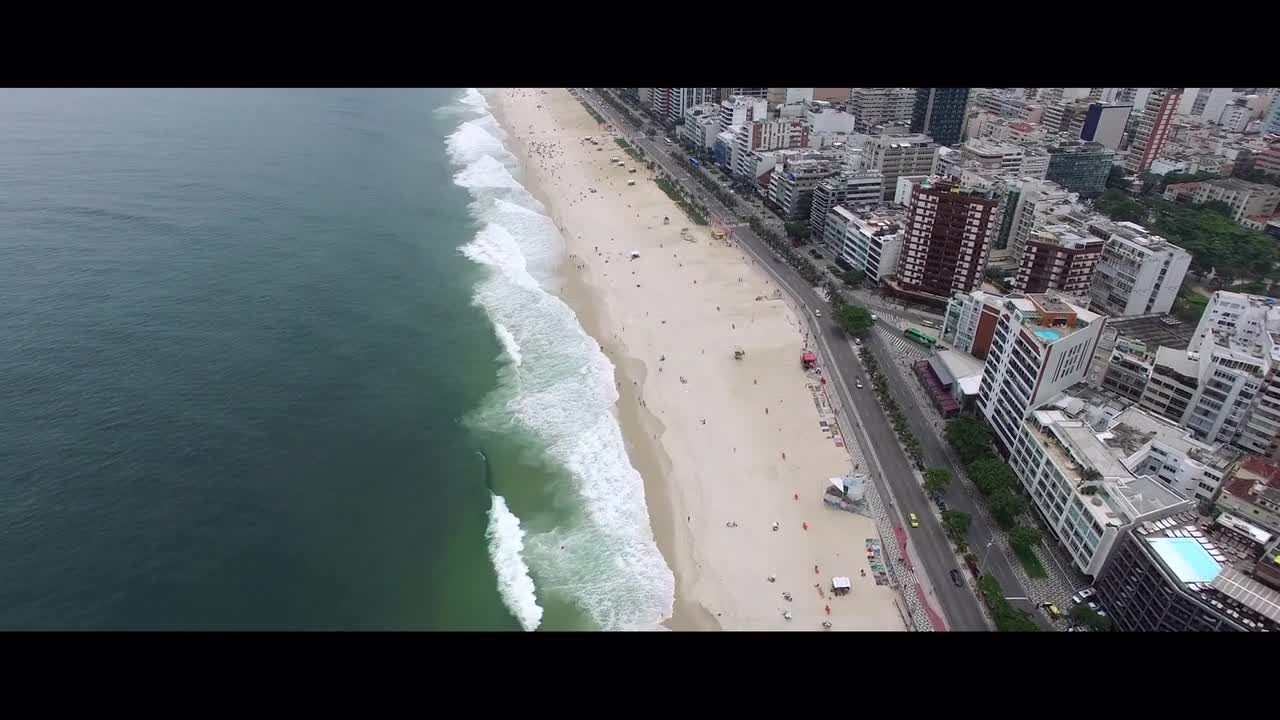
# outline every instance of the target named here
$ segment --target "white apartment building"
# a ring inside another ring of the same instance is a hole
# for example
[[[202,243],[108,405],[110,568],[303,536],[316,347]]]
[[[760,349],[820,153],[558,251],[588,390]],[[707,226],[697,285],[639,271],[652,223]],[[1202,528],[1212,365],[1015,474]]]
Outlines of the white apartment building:
[[[1005,296],[980,290],[954,293],[947,305],[940,340],[953,349],[982,359],[987,357],[996,326],[999,320]]]
[[[900,215],[890,212],[871,210],[855,212],[838,205],[829,213],[824,232],[823,241],[827,248],[855,269],[864,272],[868,279],[877,282],[895,273],[902,246],[902,228]]]
[[[1087,421],[1081,400],[1065,398],[1060,407],[1032,411],[1025,421],[1018,421],[1008,461],[1030,499],[1030,503],[1082,573],[1095,578],[1106,563],[1117,540],[1126,530],[1142,523],[1195,509],[1195,503],[1150,476],[1136,475],[1108,446],[1108,432],[1097,433]]]
[[[759,158],[753,157],[753,153],[772,150],[802,148],[808,146],[809,130],[807,123],[801,118],[772,120],[755,120],[747,122],[740,126],[735,137],[736,148],[734,154],[734,174],[743,177],[754,178],[759,176],[758,170]]]
[[[1031,412],[1062,391],[1085,378],[1087,369],[1107,319],[1077,305],[1057,291],[1005,298],[994,332],[978,396],[978,407],[990,425],[1001,446],[1011,450],[1017,441],[1022,423]]]
[[[1224,107],[1221,112],[1218,118],[1218,124],[1225,130],[1231,132],[1242,132],[1247,128],[1250,118],[1250,112],[1246,104],[1233,104]]]
[[[674,124],[683,120],[685,112],[689,107],[709,104],[713,104],[718,100],[719,88],[667,88],[667,120]]]
[[[1219,201],[1231,206],[1233,220],[1240,224],[1246,217],[1274,215],[1280,203],[1280,187],[1268,184],[1256,183],[1234,178],[1222,178],[1191,183],[1185,183],[1172,185],[1165,189],[1165,199],[1171,199],[1190,190],[1191,202],[1198,205],[1211,201]]]
[[[1020,175],[1025,151],[1021,146],[984,139],[972,139],[960,146],[961,160],[965,167],[990,171],[1000,174]]]
[[[1001,117],[1017,120],[1022,120],[1033,123],[1039,122],[1043,111],[1043,105],[1029,100],[1025,95],[1015,90],[989,89],[984,92],[978,93],[973,102],[974,107]]]
[[[720,102],[719,123],[721,132],[729,130],[732,126],[741,125],[754,120],[763,120],[767,118],[768,105],[766,99],[739,95],[734,95]]]
[[[1011,257],[1016,259],[1023,255],[1027,238],[1033,233],[1049,225],[1058,223],[1066,214],[1079,211],[1078,196],[1050,181],[1027,177],[1018,184],[1016,198],[1009,209],[1012,213],[1008,221],[1008,234],[1004,245],[1009,248]]]
[[[719,106],[711,103],[687,107],[684,114],[684,123],[681,129],[684,139],[693,147],[710,151],[715,144],[719,130]]]
[[[882,198],[883,178],[880,173],[873,171],[859,171],[851,172],[847,170],[837,175],[823,180],[813,189],[809,221],[812,238],[824,238],[826,222],[829,214],[836,206],[843,206],[855,211],[864,206],[880,203]]]
[[[849,99],[848,112],[855,116],[855,131],[869,134],[878,126],[889,124],[909,125],[915,98],[915,88],[852,88]]]
[[[939,153],[939,147],[928,135],[884,135],[868,140],[863,151],[863,162],[866,169],[878,172],[883,176],[882,199],[891,199],[897,188],[897,179],[902,176],[932,175],[937,172]]]
[[[838,167],[830,157],[824,158],[783,158],[776,166],[770,178],[770,185],[766,196],[775,206],[780,215],[788,222],[809,219],[813,194],[819,183],[838,174]]]
[[[1186,351],[1160,348],[1139,404],[1187,429],[1197,439],[1210,444],[1230,444],[1249,453],[1272,456],[1280,450],[1280,346],[1275,339],[1280,331],[1280,310],[1275,299],[1220,291],[1212,297]]]
[[[1159,236],[1148,233],[1142,226],[1128,222],[1101,224],[1112,231],[1095,272],[1093,284],[1090,290],[1091,306],[1108,316],[1117,317],[1168,313],[1172,307],[1191,260],[1190,254]]]
[[[1209,445],[1198,440],[1184,428],[1138,407],[1130,407],[1115,417],[1105,436],[1106,442],[1135,475],[1144,475],[1159,481],[1185,498],[1212,502],[1218,494],[1224,479],[1230,476],[1242,453],[1227,445]]]

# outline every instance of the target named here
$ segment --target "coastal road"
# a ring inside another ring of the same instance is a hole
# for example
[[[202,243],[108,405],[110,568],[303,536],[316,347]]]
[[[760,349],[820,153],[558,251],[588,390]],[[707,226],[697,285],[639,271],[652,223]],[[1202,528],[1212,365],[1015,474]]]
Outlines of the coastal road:
[[[973,592],[967,585],[958,588],[950,581],[949,572],[957,563],[949,542],[931,511],[931,505],[913,474],[913,470],[875,396],[869,389],[852,390],[856,379],[866,377],[854,348],[830,318],[815,318],[809,310],[805,315],[828,363],[834,385],[845,407],[854,411],[857,430],[865,447],[869,474],[883,496],[888,498],[898,526],[906,529],[910,549],[917,559],[916,574],[925,576],[929,602],[941,607],[951,630],[985,631],[990,628]],[[728,209],[708,193],[667,152],[661,141],[655,142],[636,133],[626,134],[670,175],[692,190],[701,202],[733,228],[733,234],[746,251],[806,309],[826,307],[827,303],[788,265],[775,261],[776,255],[750,228],[736,224],[739,208]],[[590,93],[579,93],[617,129],[629,128],[609,106]],[[921,527],[911,530],[905,519],[908,512],[917,513]],[[1020,586],[1006,584],[1004,588],[1021,593]]]

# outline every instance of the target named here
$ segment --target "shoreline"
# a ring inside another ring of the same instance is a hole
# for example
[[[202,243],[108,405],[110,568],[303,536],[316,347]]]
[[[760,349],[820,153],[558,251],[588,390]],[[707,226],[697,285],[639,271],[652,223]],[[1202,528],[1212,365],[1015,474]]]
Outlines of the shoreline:
[[[615,407],[631,464],[641,474],[652,534],[676,581],[672,615],[663,624],[671,630],[768,629],[818,630],[827,618],[837,630],[905,630],[892,589],[874,582],[863,541],[879,537],[871,518],[829,509],[820,500],[830,478],[850,472],[850,458],[828,427],[819,424],[820,406],[813,394],[816,379],[799,368],[803,325],[764,271],[737,246],[711,237],[710,228],[694,226],[613,139],[565,89],[500,90],[492,108],[523,168],[526,188],[542,203],[560,231],[566,249],[558,272],[558,293],[614,364],[619,397]],[[855,591],[843,598],[828,597],[830,576],[851,576]],[[613,155],[634,168],[630,173],[607,160]]]
[[[684,513],[663,479],[671,474],[671,461],[657,441],[665,429],[663,423],[631,394],[620,393],[614,410],[622,430],[628,456],[643,480],[652,531],[659,549],[675,576],[676,590],[671,617],[661,623],[671,631],[722,630],[713,614],[704,607],[689,601],[693,562],[689,553],[680,551],[693,543],[688,536],[677,542],[677,533],[683,534],[673,519]],[[568,247],[557,270],[558,294],[575,313],[586,332],[599,343],[622,379],[636,381],[642,395],[647,371],[644,361],[628,356],[622,343],[611,338],[610,325],[601,319],[600,310],[604,305],[600,292],[584,276],[570,271]],[[524,165],[523,183],[527,191],[546,207],[551,218],[563,235],[567,232],[537,174]],[[500,102],[494,102],[489,109],[508,135],[511,151],[527,164],[529,160],[527,143],[511,129],[511,122]]]

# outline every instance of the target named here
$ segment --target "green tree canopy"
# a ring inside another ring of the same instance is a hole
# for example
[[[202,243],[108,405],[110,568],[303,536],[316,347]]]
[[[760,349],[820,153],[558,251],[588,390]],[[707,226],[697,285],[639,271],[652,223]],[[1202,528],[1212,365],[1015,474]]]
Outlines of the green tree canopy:
[[[1095,209],[1116,221],[1128,221],[1141,223],[1145,221],[1147,213],[1145,208],[1139,203],[1130,198],[1125,192],[1114,190],[1107,190],[1093,202]]]
[[[963,416],[948,421],[945,427],[944,435],[946,440],[956,451],[963,463],[967,465],[991,451],[991,433],[988,427],[982,421],[972,417]]]
[[[1003,490],[1008,491],[1016,480],[1013,470],[998,456],[988,455],[970,464],[967,469],[969,476],[983,496],[990,497]]]
[[[1025,501],[1006,487],[992,493],[989,498],[989,508],[997,524],[1006,531],[1014,529],[1017,524],[1017,518],[1025,509]]]
[[[841,303],[834,311],[835,319],[838,325],[849,334],[856,336],[860,336],[866,333],[871,327],[873,323],[867,310],[859,306]]]
[[[1096,612],[1085,605],[1078,605],[1070,611],[1069,616],[1074,622],[1087,626],[1092,630],[1102,632],[1109,631],[1113,628],[1110,617],[1100,615]]]
[[[956,545],[964,544],[967,533],[971,523],[971,516],[966,513],[957,511],[947,510],[942,513],[942,524],[947,535]]]
[[[1018,525],[1009,532],[1009,538],[1010,544],[1016,548],[1020,547],[1025,548],[1033,547],[1038,544],[1041,538],[1040,532],[1035,528],[1024,525]]]
[[[940,467],[930,467],[925,474],[925,482],[924,486],[927,493],[931,495],[939,494],[945,491],[949,484],[952,476],[948,469]]]

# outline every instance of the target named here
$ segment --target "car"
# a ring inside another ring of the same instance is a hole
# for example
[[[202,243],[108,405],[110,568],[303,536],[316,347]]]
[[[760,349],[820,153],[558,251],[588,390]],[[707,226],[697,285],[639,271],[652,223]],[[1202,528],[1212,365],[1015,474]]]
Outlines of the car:
[[[863,385],[861,381],[857,381],[856,384],[856,388],[858,389],[862,389]]]
[[[861,345],[862,343],[861,339],[859,338],[855,338],[854,341],[856,345]]]
[[[929,320],[925,320],[921,322],[923,323],[922,324],[928,327],[935,327],[935,323],[933,321]]]
[[[913,512],[909,514],[909,518],[910,524],[912,528],[919,528],[919,523],[917,515]]]
[[[816,317],[822,317],[822,313],[820,309],[815,309],[814,313]]]
[[[934,496],[933,500],[936,506],[940,512],[946,512],[948,508],[945,499],[941,496]]]
[[[955,586],[959,587],[963,586],[963,581],[958,570],[954,568],[950,570],[950,577],[952,581]]]
[[[874,314],[871,314],[870,317],[871,321],[875,322],[878,321],[878,316]]]
[[[1083,603],[1095,594],[1095,590],[1092,588],[1085,588],[1074,594],[1071,598],[1072,603],[1077,605]]]
[[[1097,613],[1101,610],[1101,606],[1097,602],[1091,601],[1086,601],[1085,606],[1096,613]]]

